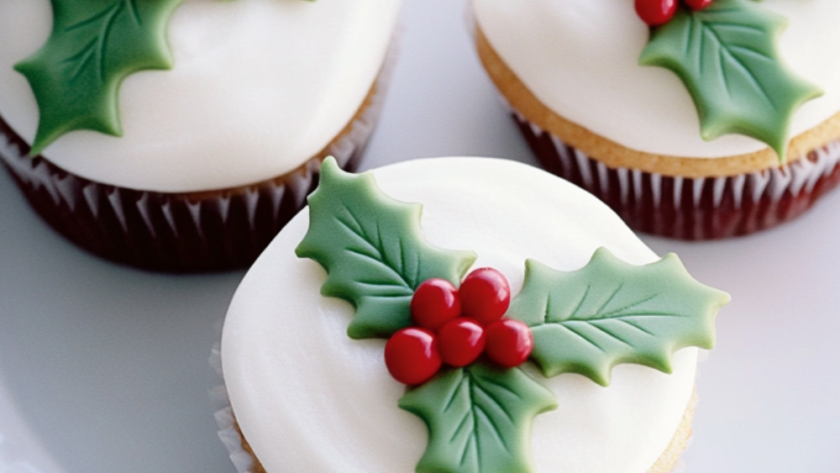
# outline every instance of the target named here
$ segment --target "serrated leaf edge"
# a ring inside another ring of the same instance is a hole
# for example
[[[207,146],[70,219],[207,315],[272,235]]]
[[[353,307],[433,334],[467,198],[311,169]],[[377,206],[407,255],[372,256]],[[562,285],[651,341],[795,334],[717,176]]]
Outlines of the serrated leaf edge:
[[[770,136],[759,130],[752,129],[749,124],[738,126],[723,126],[707,116],[698,103],[698,94],[683,75],[680,64],[668,58],[657,58],[649,47],[654,36],[652,29],[648,44],[642,51],[638,60],[639,65],[663,67],[675,73],[687,88],[700,118],[700,135],[703,140],[710,141],[729,133],[745,135],[765,143],[777,154],[780,163],[785,162],[790,135],[790,129],[795,111],[805,103],[825,94],[821,88],[805,80],[789,68],[786,62],[779,60],[778,67],[787,72],[798,89],[799,99],[791,103],[790,110],[781,120],[784,132]],[[787,27],[788,21],[785,17],[768,11],[761,10],[745,2],[744,6],[767,19],[771,24],[769,35],[770,47],[781,58],[777,40],[782,31]],[[689,16],[688,21],[694,23],[695,15],[708,14],[705,10],[695,11],[680,5],[678,12]],[[759,84],[754,85],[760,90],[765,98],[769,99],[768,92]],[[725,48],[720,47],[721,51],[729,51]],[[759,0],[751,0],[756,4]],[[691,44],[688,39],[685,44]],[[775,103],[770,105],[775,109]],[[689,28],[689,35],[693,28]]]
[[[669,253],[659,260],[643,265],[633,265],[617,257],[605,247],[598,247],[586,265],[574,271],[559,271],[533,259],[526,260],[526,270],[523,288],[527,287],[528,282],[537,273],[546,270],[570,275],[585,270],[594,262],[598,264],[609,264],[624,270],[647,268],[665,265],[697,286],[698,290],[707,291],[710,302],[705,312],[708,316],[709,332],[690,343],[673,341],[665,346],[661,363],[644,357],[628,356],[612,359],[603,372],[584,365],[570,364],[566,368],[555,369],[550,366],[544,366],[532,357],[532,359],[547,379],[567,372],[583,375],[600,385],[605,387],[610,384],[612,368],[620,364],[637,364],[649,367],[665,373],[672,373],[671,360],[675,352],[686,347],[693,346],[710,350],[714,345],[714,320],[720,308],[729,302],[730,298],[729,294],[701,283],[691,276],[676,254]],[[557,325],[575,334],[602,351],[604,349],[563,324],[570,319],[565,319],[561,322],[548,322],[549,299],[547,296],[544,313],[540,316],[543,323],[538,326],[529,324],[533,330],[552,325]],[[586,323],[592,320],[616,320],[600,317],[571,321]],[[585,293],[581,299],[580,304],[585,300]]]

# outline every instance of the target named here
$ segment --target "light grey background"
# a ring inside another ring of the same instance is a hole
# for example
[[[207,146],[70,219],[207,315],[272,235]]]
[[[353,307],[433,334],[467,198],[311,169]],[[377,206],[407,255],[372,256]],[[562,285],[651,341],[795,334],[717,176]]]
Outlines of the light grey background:
[[[152,274],[116,266],[82,252],[51,231],[32,213],[4,173],[0,178],[0,456],[0,472],[134,473],[175,472],[234,473],[216,433],[208,390],[218,382],[206,361],[217,336],[215,329],[243,272],[188,277]],[[837,301],[840,285],[840,192],[833,192],[801,219],[755,236],[719,242],[687,243],[644,237],[657,252],[677,251],[696,278],[732,293],[733,302],[720,313],[718,347],[701,367],[699,386],[701,399],[692,447],[684,455],[688,473],[801,472],[840,472],[840,305]],[[382,120],[366,159],[364,168],[412,158],[448,155],[483,155],[535,162],[498,102],[473,52],[465,24],[462,0],[408,0],[403,15],[402,49]]]

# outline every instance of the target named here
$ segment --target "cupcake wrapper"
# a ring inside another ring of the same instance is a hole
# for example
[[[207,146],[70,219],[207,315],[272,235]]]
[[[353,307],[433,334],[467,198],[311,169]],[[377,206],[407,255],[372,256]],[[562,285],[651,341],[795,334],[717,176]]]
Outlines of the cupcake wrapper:
[[[0,119],[0,157],[33,207],[49,224],[79,246],[105,258],[146,269],[179,272],[205,271],[246,267],[257,257],[274,236],[305,204],[305,198],[317,185],[321,159],[311,159],[296,170],[278,178],[220,193],[173,194],[133,190],[95,182],[73,175],[39,157],[28,158],[29,146]],[[391,52],[379,77],[370,103],[355,119],[350,129],[329,147],[328,151],[344,169],[355,170],[380,113],[395,54]]]
[[[258,473],[253,456],[244,449],[242,436],[237,428],[236,423],[225,386],[221,363],[220,343],[218,341],[214,346],[208,361],[223,383],[212,389],[210,395],[217,409],[214,415],[218,427],[217,435],[227,450],[230,458],[238,473]],[[221,322],[216,330],[221,337]]]
[[[257,473],[255,469],[255,463],[252,456],[242,447],[242,438],[235,426],[235,420],[231,409],[227,408],[219,410],[215,413],[215,417],[219,430],[217,434],[229,453],[229,457],[239,473]]]
[[[545,169],[582,187],[609,205],[633,229],[646,233],[687,240],[704,240],[744,235],[775,226],[803,214],[823,193],[840,183],[840,140],[809,152],[807,156],[776,168],[733,176],[693,178],[668,176],[625,168],[611,168],[563,142],[557,137],[529,121],[520,113],[505,103],[520,130]]]
[[[225,385],[221,362],[220,342],[217,342],[212,349],[208,362],[222,381],[221,385],[217,386],[210,391],[210,396],[217,407],[214,417],[217,424],[217,435],[227,450],[230,458],[238,473],[264,473],[262,466],[258,465],[254,458],[243,446],[243,439],[236,425],[236,421],[234,416]],[[677,459],[669,473],[684,473],[686,466],[682,459]],[[708,357],[708,352],[701,349],[698,358],[698,377],[701,365]],[[684,450],[679,451],[680,455],[690,448],[694,437],[689,437]],[[690,403],[696,404],[698,400],[696,390]],[[221,337],[222,323],[217,323],[217,331]]]

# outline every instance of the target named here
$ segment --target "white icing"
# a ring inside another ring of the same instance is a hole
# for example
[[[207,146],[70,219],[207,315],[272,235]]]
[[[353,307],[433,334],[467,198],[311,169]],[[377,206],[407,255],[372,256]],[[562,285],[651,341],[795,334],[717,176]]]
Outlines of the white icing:
[[[707,143],[701,139],[699,121],[688,91],[675,74],[663,68],[638,66],[637,60],[648,39],[648,27],[636,16],[633,0],[472,0],[476,21],[498,54],[540,101],[558,114],[624,146],[651,153],[692,157],[720,157],[762,150],[766,145],[748,137],[731,135]],[[834,59],[840,46],[840,31],[836,21],[840,16],[840,3],[835,0],[764,0],[759,6],[788,17],[788,27],[780,36],[780,51],[791,70],[825,90],[823,96],[805,104],[795,115],[790,136],[794,136],[819,124],[840,110],[840,63]]]
[[[349,303],[319,295],[326,272],[312,260],[296,258],[293,251],[308,229],[308,212],[305,208],[278,236],[250,270],[237,291],[226,318],[221,349],[225,382],[238,423],[267,472],[314,471],[325,473],[412,473],[426,445],[427,435],[422,420],[396,407],[405,387],[390,377],[383,363],[384,340],[351,340],[345,333],[353,312]],[[597,247],[606,246],[620,258],[635,264],[646,264],[658,259],[605,205],[577,187],[544,172],[515,162],[474,158],[447,158],[404,162],[373,171],[382,190],[397,200],[423,203],[422,228],[430,242],[443,248],[475,250],[479,256],[475,266],[493,266],[507,275],[515,295],[522,287],[525,258],[534,258],[557,269],[572,270],[585,265]],[[555,391],[559,409],[535,417],[532,447],[537,473],[646,473],[670,442],[692,396],[698,350],[691,348],[676,353],[671,376],[637,365],[620,365],[613,370],[612,384],[606,389],[576,374],[565,374],[547,380],[533,370],[532,375]]]
[[[168,71],[145,71],[129,76],[122,85],[119,100],[124,136],[117,138],[83,130],[65,135],[44,151],[49,160],[68,171],[93,180],[129,188],[165,192],[182,192],[239,186],[279,176],[291,170],[320,151],[335,138],[360,107],[381,68],[396,23],[400,0],[234,0],[187,0],[176,10],[168,29],[175,67]],[[53,18],[49,0],[3,0],[0,4],[0,115],[30,144],[37,128],[38,112],[34,96],[24,77],[12,69],[13,65],[36,51],[48,38]]]

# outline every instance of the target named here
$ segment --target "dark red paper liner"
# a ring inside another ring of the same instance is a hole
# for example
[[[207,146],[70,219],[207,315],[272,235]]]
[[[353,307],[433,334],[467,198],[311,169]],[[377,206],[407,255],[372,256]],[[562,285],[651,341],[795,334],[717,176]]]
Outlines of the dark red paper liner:
[[[744,235],[772,227],[801,215],[824,193],[840,183],[840,140],[809,152],[807,156],[776,168],[733,176],[695,178],[673,177],[626,168],[611,168],[564,143],[558,138],[530,122],[514,110],[512,116],[533,151],[545,169],[582,187],[609,205],[634,230],[651,234],[687,240],[709,240]]]
[[[84,249],[110,260],[150,270],[176,272],[193,272],[242,268],[250,265],[279,231],[305,204],[305,197],[316,188],[321,159],[312,159],[288,174],[248,186],[217,192],[179,194],[141,191],[103,184],[73,175],[40,157],[27,157],[30,148],[4,121],[0,119],[0,158],[32,206],[53,228]],[[384,99],[385,80],[380,78],[370,103],[355,119],[349,132],[341,136],[328,150],[344,169],[355,170],[372,133]]]

